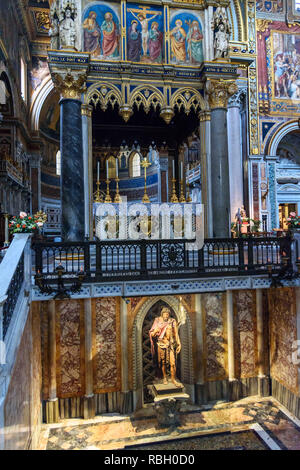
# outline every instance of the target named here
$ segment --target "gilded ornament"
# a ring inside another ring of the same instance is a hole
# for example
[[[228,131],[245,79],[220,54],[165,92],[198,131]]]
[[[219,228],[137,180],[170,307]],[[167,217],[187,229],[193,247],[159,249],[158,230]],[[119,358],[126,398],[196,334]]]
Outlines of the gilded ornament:
[[[57,91],[61,94],[63,98],[72,99],[80,99],[81,94],[85,92],[87,88],[86,87],[87,74],[82,74],[74,77],[69,71],[64,77],[58,73],[53,73],[52,78]]]
[[[211,109],[222,108],[227,108],[229,98],[233,95],[238,92],[238,86],[234,80],[208,80],[206,86],[206,90],[208,94],[208,98]]]

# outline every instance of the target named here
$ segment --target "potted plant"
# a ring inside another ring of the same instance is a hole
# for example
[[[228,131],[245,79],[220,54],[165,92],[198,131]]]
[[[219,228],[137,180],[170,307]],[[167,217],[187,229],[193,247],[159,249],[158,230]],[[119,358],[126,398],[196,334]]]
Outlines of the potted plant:
[[[253,232],[259,232],[260,230],[261,225],[261,221],[258,219],[250,219],[250,221],[252,224],[250,228],[250,231]]]
[[[295,212],[291,212],[288,218],[287,219],[288,229],[291,235],[293,235],[296,230],[300,229],[300,218]]]
[[[28,214],[25,212],[20,212],[19,216],[14,216],[10,219],[9,224],[9,229],[12,234],[23,233],[38,233],[38,230],[42,228],[47,219],[47,215],[41,211],[33,215]]]

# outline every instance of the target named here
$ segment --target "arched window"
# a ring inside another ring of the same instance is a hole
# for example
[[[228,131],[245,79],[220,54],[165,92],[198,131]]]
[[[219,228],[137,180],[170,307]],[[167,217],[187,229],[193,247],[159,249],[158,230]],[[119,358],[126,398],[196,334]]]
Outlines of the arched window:
[[[110,156],[107,161],[108,161],[108,175],[109,179],[114,178],[116,178],[116,158],[112,156]]]
[[[56,175],[59,176],[61,175],[61,153],[59,149],[56,154]]]
[[[133,177],[140,177],[141,175],[141,161],[140,154],[137,152],[135,152],[135,153],[131,155],[130,162],[130,176]]]

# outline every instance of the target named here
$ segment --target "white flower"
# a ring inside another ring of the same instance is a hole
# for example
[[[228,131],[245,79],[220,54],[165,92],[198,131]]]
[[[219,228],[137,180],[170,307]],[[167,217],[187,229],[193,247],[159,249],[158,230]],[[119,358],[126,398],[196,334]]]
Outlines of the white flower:
[[[20,212],[20,218],[22,218],[22,219],[26,217],[27,217],[27,213],[23,212]]]
[[[44,226],[43,225],[43,223],[39,222],[37,222],[37,225],[40,227]]]

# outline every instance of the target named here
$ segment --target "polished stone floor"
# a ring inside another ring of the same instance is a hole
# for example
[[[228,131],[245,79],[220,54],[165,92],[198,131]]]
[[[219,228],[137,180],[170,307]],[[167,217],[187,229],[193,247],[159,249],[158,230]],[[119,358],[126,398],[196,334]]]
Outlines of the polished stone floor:
[[[201,408],[193,406],[187,407],[181,414],[181,425],[174,429],[159,429],[151,407],[129,416],[113,415],[98,416],[92,420],[64,420],[57,424],[43,426],[39,449],[52,450],[91,450],[96,449],[103,450],[126,449],[165,450],[223,450],[227,449],[242,450],[264,450],[268,449],[279,450],[300,450],[300,421],[295,418],[273,398],[265,398],[252,397],[232,403],[219,403]]]

